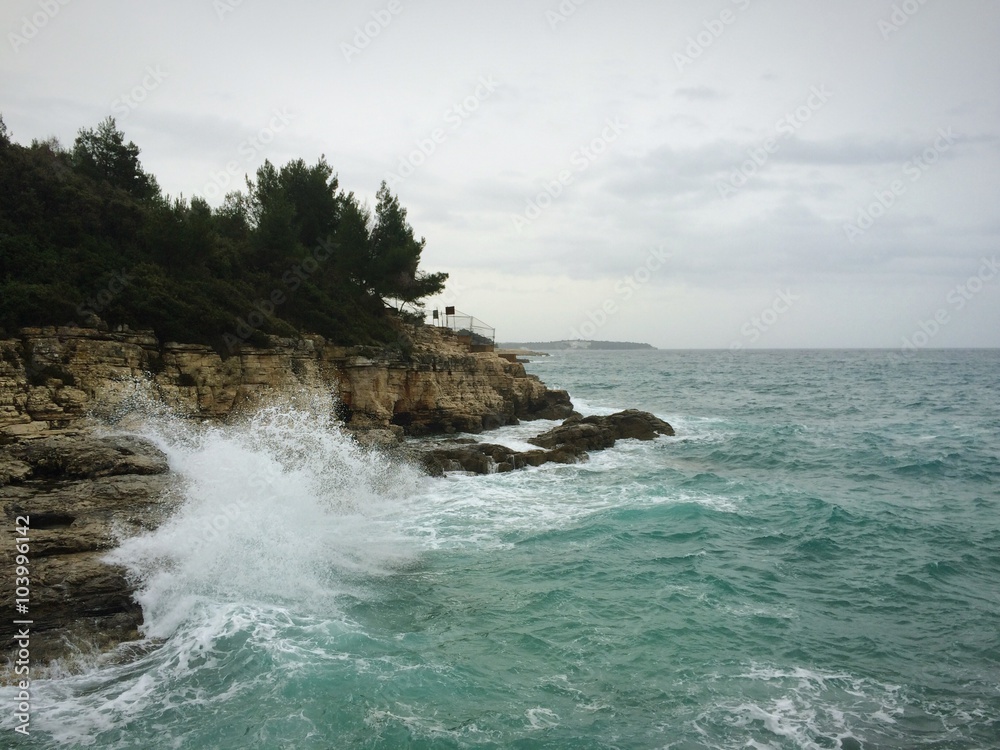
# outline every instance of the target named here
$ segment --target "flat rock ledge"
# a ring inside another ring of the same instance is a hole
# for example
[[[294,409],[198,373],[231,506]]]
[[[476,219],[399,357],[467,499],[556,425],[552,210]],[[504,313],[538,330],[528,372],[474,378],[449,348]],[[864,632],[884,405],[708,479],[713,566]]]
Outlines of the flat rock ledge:
[[[441,476],[449,472],[463,471],[478,474],[500,473],[548,463],[572,464],[587,460],[591,451],[597,451],[612,447],[620,439],[652,440],[660,436],[671,436],[675,434],[671,425],[647,412],[630,409],[606,416],[571,416],[560,425],[529,440],[529,443],[539,446],[538,450],[518,451],[502,445],[476,442],[470,439],[459,439],[445,446],[437,445],[416,450],[414,457],[431,476]]]
[[[132,436],[101,436],[85,431],[67,431],[0,447],[0,504],[5,526],[0,538],[0,559],[15,561],[15,521],[20,515],[29,517],[30,606],[26,618],[31,620],[31,658],[34,665],[106,651],[122,643],[139,639],[142,614],[124,570],[103,561],[103,557],[124,538],[153,529],[167,517],[173,506],[166,456],[150,442]],[[0,638],[6,655],[13,654],[15,629],[9,616],[0,621]],[[15,593],[11,585],[0,588],[0,612],[14,612]]]

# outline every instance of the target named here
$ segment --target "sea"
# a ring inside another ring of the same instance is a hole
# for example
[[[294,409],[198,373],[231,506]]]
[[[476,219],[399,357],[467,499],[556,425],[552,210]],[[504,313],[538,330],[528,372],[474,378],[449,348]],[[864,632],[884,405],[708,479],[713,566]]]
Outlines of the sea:
[[[286,399],[227,426],[192,424],[146,404],[107,429],[141,433],[163,447],[177,475],[172,516],[151,534],[121,539],[108,559],[126,566],[139,588],[147,640],[120,653],[33,671],[30,736],[14,733],[15,687],[0,688],[0,748],[375,748],[952,749],[1000,747],[1000,350],[923,350],[915,351],[560,351],[525,365],[552,388],[566,388],[583,415],[643,408],[672,423],[677,435],[646,442],[626,440],[575,465],[549,465],[508,473],[432,478],[355,444],[340,430],[322,393]],[[501,428],[479,438],[528,449],[527,438],[556,424],[542,421]]]

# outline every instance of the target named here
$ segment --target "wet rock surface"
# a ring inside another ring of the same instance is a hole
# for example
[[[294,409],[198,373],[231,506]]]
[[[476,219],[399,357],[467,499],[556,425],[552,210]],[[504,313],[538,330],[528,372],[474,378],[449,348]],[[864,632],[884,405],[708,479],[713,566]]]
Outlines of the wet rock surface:
[[[533,444],[550,449],[560,446],[582,450],[600,450],[613,446],[618,439],[628,439],[651,440],[661,435],[674,436],[674,430],[669,424],[649,413],[633,409],[629,409],[607,416],[569,417],[561,425],[527,441]]]
[[[156,527],[166,518],[173,504],[170,499],[171,478],[165,455],[149,442],[132,436],[104,436],[83,432],[42,437],[0,447],[0,510],[5,524],[0,540],[0,559],[15,561],[18,535],[15,529],[19,517],[28,519],[29,610],[25,617],[32,621],[31,656],[33,662],[47,662],[73,653],[93,651],[138,638],[143,613],[133,597],[134,591],[122,568],[107,564],[103,558],[121,539]],[[10,617],[0,621],[0,633],[6,654],[12,653],[15,628]],[[9,585],[0,590],[0,611],[14,612],[15,592]]]
[[[675,431],[668,423],[646,412],[635,410],[626,410],[612,415],[583,417],[574,414],[559,425],[527,442],[539,446],[539,450],[519,451],[501,445],[463,441],[418,449],[414,456],[428,473],[434,476],[460,471],[481,474],[505,472],[548,463],[575,463],[587,460],[590,452],[610,448],[620,439],[652,440],[660,436],[673,436]]]

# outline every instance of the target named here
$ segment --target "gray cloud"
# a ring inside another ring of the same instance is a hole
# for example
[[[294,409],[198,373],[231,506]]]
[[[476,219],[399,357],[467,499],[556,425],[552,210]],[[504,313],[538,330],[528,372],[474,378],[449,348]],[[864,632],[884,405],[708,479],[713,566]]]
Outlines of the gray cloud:
[[[0,10],[2,115],[18,141],[55,135],[70,144],[78,128],[99,122],[148,65],[162,65],[170,74],[124,121],[125,133],[142,147],[142,159],[169,193],[197,194],[232,160],[239,161],[233,187],[265,160],[327,157],[345,186],[371,201],[379,185],[438,128],[446,135],[396,187],[417,232],[427,238],[427,268],[452,271],[472,311],[502,328],[510,338],[561,337],[658,246],[671,256],[608,328],[607,335],[671,346],[728,346],[735,327],[784,284],[809,298],[766,345],[898,345],[898,330],[906,330],[999,245],[1000,77],[993,50],[1000,35],[1000,7],[987,0],[927,4],[886,39],[878,23],[892,13],[892,2],[855,0],[815,7],[794,2],[751,3],[705,45],[696,40],[721,9],[638,0],[617,4],[583,3],[555,24],[548,14],[560,5],[517,0],[497,6],[461,2],[409,3],[386,20],[386,2],[326,6],[299,0],[276,6],[240,2],[221,17],[207,0],[185,0],[157,9],[115,0],[94,7],[68,3],[26,44],[14,49],[8,39],[38,7],[33,0],[11,0]],[[934,343],[999,345],[1000,280],[986,288]],[[454,126],[446,113],[473,94],[482,75],[494,76],[500,85]],[[280,107],[296,114],[291,123],[250,153],[240,146],[262,130]],[[581,169],[580,150],[593,147],[610,117],[628,126]],[[955,141],[915,171],[906,169],[950,127]],[[816,87],[827,87],[829,100],[789,127]],[[703,49],[680,71],[673,57],[694,39]],[[538,198],[567,169],[573,178],[553,198]],[[850,242],[844,226],[859,219],[872,224]],[[745,181],[725,196],[719,185],[742,170]],[[515,226],[533,202],[548,204],[523,227]],[[889,208],[875,202],[897,183]],[[759,157],[769,137],[778,147]]]

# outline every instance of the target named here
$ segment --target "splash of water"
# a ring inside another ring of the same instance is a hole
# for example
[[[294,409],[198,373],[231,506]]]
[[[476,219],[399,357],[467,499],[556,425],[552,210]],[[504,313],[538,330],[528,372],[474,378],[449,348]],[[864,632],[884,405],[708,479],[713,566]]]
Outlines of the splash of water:
[[[421,480],[419,473],[379,452],[360,447],[333,418],[334,400],[326,394],[305,393],[276,402],[229,425],[195,424],[160,408],[137,410],[134,398],[118,422],[154,442],[166,453],[178,480],[175,490],[177,506],[170,518],[153,532],[124,540],[107,560],[124,566],[137,583],[148,637],[167,638],[201,606],[238,602],[293,608],[301,612],[332,613],[337,596],[354,590],[363,579],[389,573],[411,563],[416,553],[398,524],[398,510],[409,502]]]

